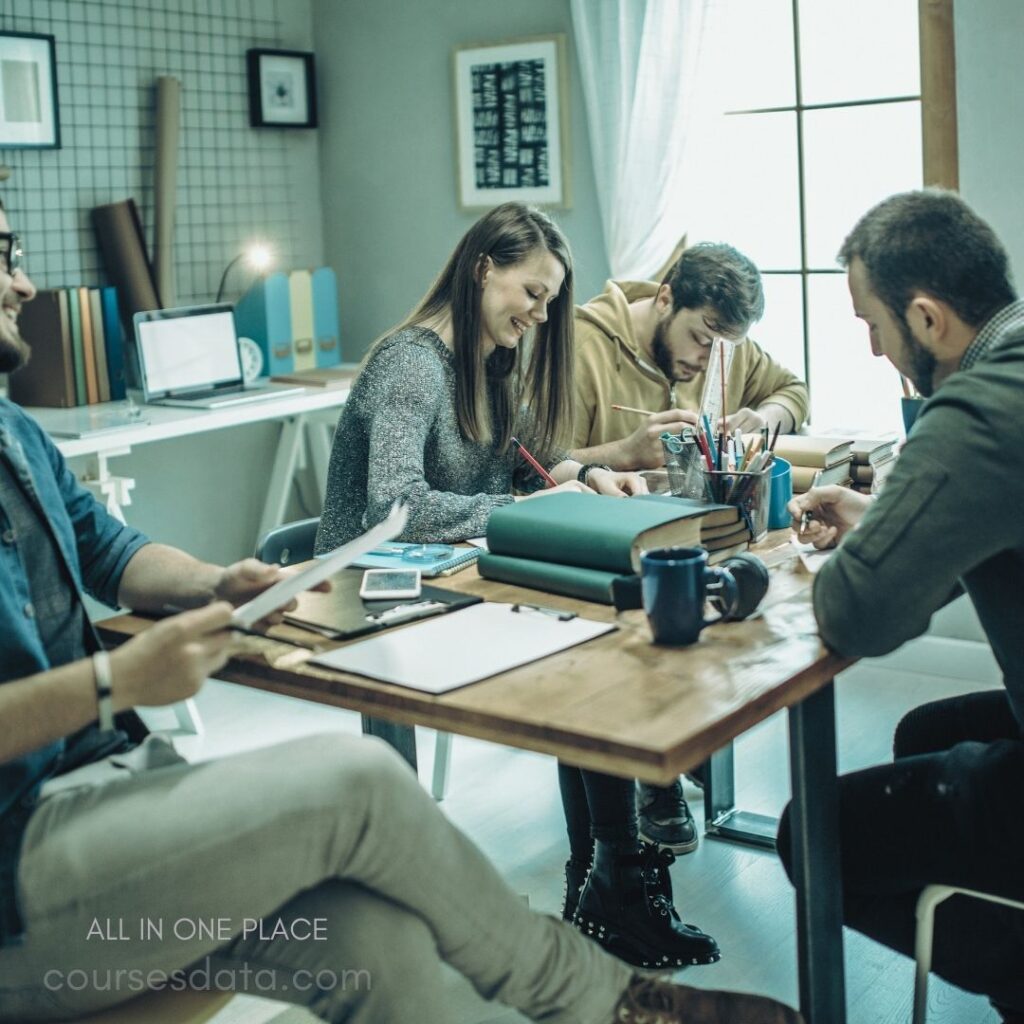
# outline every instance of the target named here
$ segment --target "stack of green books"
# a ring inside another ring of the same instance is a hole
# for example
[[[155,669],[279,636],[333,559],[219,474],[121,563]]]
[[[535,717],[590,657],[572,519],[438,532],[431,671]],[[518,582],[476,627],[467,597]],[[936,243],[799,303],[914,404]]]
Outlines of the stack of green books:
[[[504,506],[491,514],[487,532],[488,551],[479,556],[479,573],[485,578],[622,607],[639,607],[640,553],[656,548],[719,545],[713,553],[716,561],[746,547],[750,537],[735,506],[705,503],[663,495],[624,499],[591,494],[562,493]]]

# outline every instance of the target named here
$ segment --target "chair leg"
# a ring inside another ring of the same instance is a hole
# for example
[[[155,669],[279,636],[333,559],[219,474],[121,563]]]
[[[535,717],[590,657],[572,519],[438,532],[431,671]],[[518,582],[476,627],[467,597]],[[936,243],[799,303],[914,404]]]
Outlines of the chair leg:
[[[916,920],[915,950],[916,972],[912,1024],[925,1024],[927,1009],[927,998],[928,980],[932,957],[935,908],[955,892],[952,888],[940,885],[928,885],[922,891],[916,905]]]
[[[451,762],[452,744],[452,735],[438,730],[436,743],[431,792],[435,800],[439,802],[446,797]]]

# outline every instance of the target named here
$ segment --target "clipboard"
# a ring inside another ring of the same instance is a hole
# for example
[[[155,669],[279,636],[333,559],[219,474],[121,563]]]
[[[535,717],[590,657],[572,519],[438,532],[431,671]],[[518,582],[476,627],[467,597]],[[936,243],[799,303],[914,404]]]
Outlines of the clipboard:
[[[312,663],[433,694],[445,693],[562,651],[617,629],[618,625],[581,618],[574,614],[523,605],[482,602],[449,615],[423,622],[400,631],[368,639],[313,657]]]
[[[333,639],[347,639],[379,631],[394,626],[453,611],[483,601],[480,597],[423,584],[420,597],[400,600],[364,600],[358,595],[363,573],[358,569],[346,569],[332,577],[332,589],[328,592],[307,591],[298,596],[296,608],[283,616],[287,623],[311,630]]]

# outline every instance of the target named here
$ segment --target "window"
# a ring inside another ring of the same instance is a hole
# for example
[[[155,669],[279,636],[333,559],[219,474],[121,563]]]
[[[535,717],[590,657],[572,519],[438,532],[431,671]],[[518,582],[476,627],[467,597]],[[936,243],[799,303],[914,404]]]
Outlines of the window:
[[[765,319],[750,333],[780,361],[805,377],[810,384],[813,422],[817,428],[860,426],[895,430],[899,425],[900,378],[888,362],[871,356],[865,329],[853,317],[843,271],[836,264],[836,252],[858,217],[885,195],[922,186],[922,75],[918,0],[712,0],[703,45],[710,58],[702,67],[702,144],[692,148],[684,178],[696,196],[688,229],[689,240],[726,240],[751,257],[762,270],[766,296]],[[949,7],[949,0],[921,0],[924,30],[931,35],[926,8]],[[944,130],[955,136],[955,119],[947,117]]]

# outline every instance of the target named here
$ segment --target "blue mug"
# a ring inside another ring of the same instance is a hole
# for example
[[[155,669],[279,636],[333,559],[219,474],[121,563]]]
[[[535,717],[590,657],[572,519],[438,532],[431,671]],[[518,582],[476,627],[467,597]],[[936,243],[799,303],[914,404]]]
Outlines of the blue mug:
[[[641,554],[641,583],[642,603],[656,644],[687,645],[696,642],[702,629],[733,614],[739,601],[736,580],[728,569],[707,566],[708,553],[704,548],[659,548]],[[713,596],[722,613],[715,618],[704,619],[704,607],[707,596]]]
[[[768,526],[769,530],[783,529],[791,525],[791,517],[787,507],[793,495],[791,464],[786,460],[777,456],[773,461],[771,466]]]

